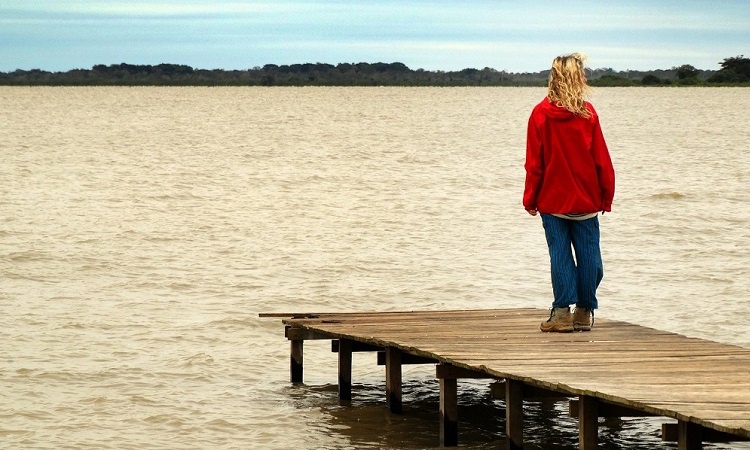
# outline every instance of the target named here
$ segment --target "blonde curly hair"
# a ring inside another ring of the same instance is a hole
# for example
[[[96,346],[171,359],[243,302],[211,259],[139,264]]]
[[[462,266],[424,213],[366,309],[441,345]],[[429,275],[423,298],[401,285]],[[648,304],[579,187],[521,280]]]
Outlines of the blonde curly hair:
[[[586,59],[585,55],[578,53],[574,53],[569,55],[559,56],[553,60],[552,67],[550,72],[547,97],[549,101],[560,107],[562,107],[581,117],[587,118],[591,118],[591,113],[587,107],[585,99],[590,94],[591,89],[587,84],[585,75],[584,62]]]

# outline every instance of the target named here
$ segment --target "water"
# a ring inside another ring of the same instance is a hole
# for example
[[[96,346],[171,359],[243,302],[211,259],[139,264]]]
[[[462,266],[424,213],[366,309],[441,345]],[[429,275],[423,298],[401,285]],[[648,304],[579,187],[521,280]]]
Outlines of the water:
[[[259,319],[259,312],[548,307],[551,302],[547,254],[540,220],[527,215],[521,206],[525,129],[530,108],[545,95],[541,88],[0,88],[0,343],[0,448],[58,449],[427,448],[438,446],[437,387],[431,367],[405,367],[405,415],[389,415],[384,404],[384,368],[375,366],[373,355],[354,355],[354,402],[343,406],[337,401],[335,358],[326,342],[307,342],[305,385],[288,383],[288,348],[279,319]],[[605,278],[601,290],[599,315],[750,348],[749,197],[750,90],[738,88],[601,88],[594,96],[619,179],[613,212],[601,218]],[[460,442],[470,448],[502,448],[503,404],[487,398],[486,382],[460,382]],[[576,449],[575,422],[565,417],[564,404],[528,403],[528,442],[538,448]],[[657,430],[662,419],[627,419],[601,423],[602,448],[663,448]],[[745,443],[720,448],[749,448]]]

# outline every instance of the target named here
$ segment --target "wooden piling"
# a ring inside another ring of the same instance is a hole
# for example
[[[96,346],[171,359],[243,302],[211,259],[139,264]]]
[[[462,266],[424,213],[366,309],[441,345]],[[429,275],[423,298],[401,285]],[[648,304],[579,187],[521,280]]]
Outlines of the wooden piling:
[[[339,399],[345,401],[351,400],[352,378],[352,355],[353,341],[346,339],[339,340],[338,359],[338,387]]]
[[[584,395],[579,398],[579,412],[578,416],[579,422],[579,448],[582,450],[594,450],[598,448],[598,420],[599,416],[598,409],[598,401],[595,397]]]
[[[303,373],[304,369],[303,358],[304,350],[303,352],[304,340],[291,340],[290,373],[290,378],[292,383],[299,383],[303,382]]]
[[[693,423],[692,423],[681,420],[678,423],[678,450],[702,450],[703,446],[702,444],[701,427]]]
[[[401,350],[394,347],[389,347],[385,349],[386,361],[386,404],[392,413],[402,413],[402,375]]]
[[[508,442],[508,450],[519,450],[523,448],[523,392],[524,386],[523,382],[509,379],[505,383],[506,390],[505,392],[506,414],[506,431]]]
[[[439,404],[440,424],[440,445],[443,447],[453,447],[458,445],[458,409],[457,382],[457,378],[443,378],[439,380],[440,398]]]

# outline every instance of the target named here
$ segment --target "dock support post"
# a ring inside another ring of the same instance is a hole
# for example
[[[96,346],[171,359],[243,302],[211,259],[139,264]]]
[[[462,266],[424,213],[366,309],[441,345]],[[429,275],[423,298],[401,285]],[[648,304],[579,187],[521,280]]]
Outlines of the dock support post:
[[[389,347],[385,349],[386,359],[386,387],[387,405],[392,413],[402,413],[402,364],[401,351],[397,348]]]
[[[348,339],[339,339],[338,358],[338,387],[339,399],[346,401],[351,400],[352,376],[352,360],[353,342]]]
[[[458,416],[457,379],[453,378],[439,379],[440,393],[440,445],[443,447],[453,447],[458,445]]]
[[[506,431],[508,442],[507,450],[519,450],[523,448],[523,397],[524,383],[516,380],[506,379],[505,384],[506,390],[505,394],[506,410]]]
[[[702,431],[700,425],[680,420],[678,420],[678,450],[702,450]]]
[[[292,383],[299,383],[303,382],[303,340],[290,340],[291,344],[290,371],[290,378]]]
[[[594,397],[583,395],[579,397],[579,409],[578,413],[579,423],[579,446],[580,450],[593,450],[598,448],[598,400]]]

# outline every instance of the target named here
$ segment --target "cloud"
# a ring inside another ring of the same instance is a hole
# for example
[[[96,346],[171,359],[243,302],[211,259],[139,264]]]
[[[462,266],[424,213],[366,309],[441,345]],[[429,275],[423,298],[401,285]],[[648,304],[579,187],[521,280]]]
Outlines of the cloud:
[[[80,15],[113,16],[134,16],[138,17],[151,16],[167,16],[172,17],[190,15],[214,15],[260,13],[283,13],[305,7],[298,2],[269,2],[251,3],[229,2],[211,2],[161,1],[157,2],[149,1],[132,2],[128,1],[89,1],[67,2],[53,2],[34,0],[11,1],[3,8],[20,12]]]
[[[57,70],[128,59],[132,62],[178,62],[199,67],[239,68],[270,63],[378,61],[400,61],[412,67],[440,70],[487,66],[514,71],[544,70],[553,56],[578,50],[589,54],[592,66],[625,69],[661,68],[687,63],[702,67],[713,66],[722,58],[738,54],[750,39],[750,10],[741,2],[730,0],[714,3],[685,0],[635,0],[628,2],[582,0],[575,8],[560,8],[558,0],[516,1],[475,0],[466,3],[449,0],[328,0],[233,1],[229,0],[163,0],[159,1],[89,0],[51,2],[46,0],[5,0],[0,7],[0,39],[3,43],[0,71],[29,65]]]

